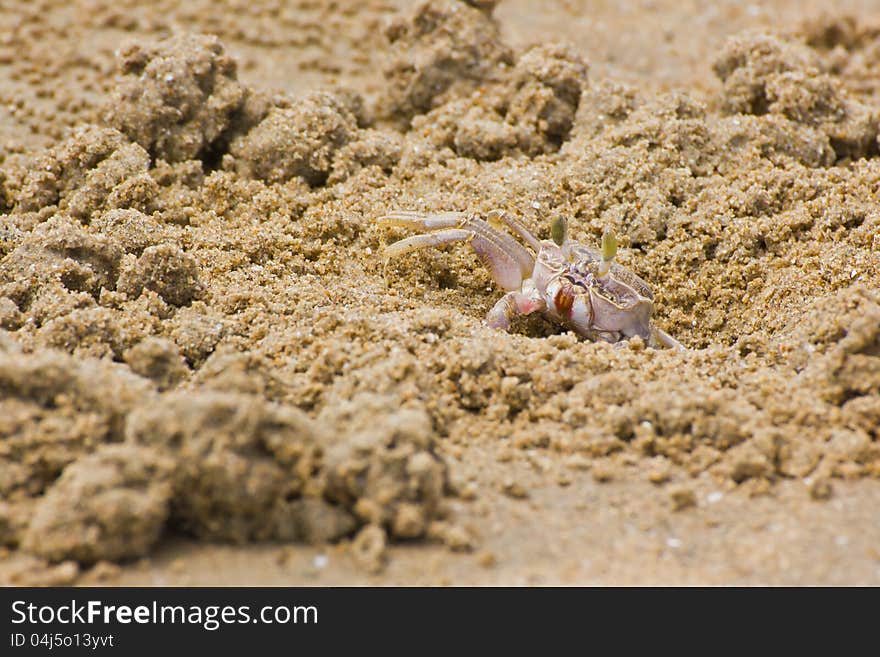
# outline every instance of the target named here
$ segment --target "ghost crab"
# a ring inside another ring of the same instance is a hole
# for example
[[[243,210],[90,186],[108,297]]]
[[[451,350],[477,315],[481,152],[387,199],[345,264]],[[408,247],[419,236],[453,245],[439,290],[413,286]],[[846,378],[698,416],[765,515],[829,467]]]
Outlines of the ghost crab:
[[[485,220],[476,214],[449,212],[433,214],[397,211],[379,218],[380,225],[401,227],[422,233],[399,240],[386,248],[386,259],[427,247],[435,247],[454,242],[467,242],[490,272],[493,279],[506,293],[487,314],[486,321],[490,327],[508,330],[513,317],[539,312],[590,340],[602,340],[613,343],[639,335],[650,346],[684,349],[681,343],[650,323],[653,306],[653,292],[643,280],[624,267],[614,263],[618,241],[608,229],[603,233],[601,253],[568,238],[566,220],[560,217],[551,224],[551,240],[539,240],[519,221],[501,209],[487,213]],[[521,238],[528,248],[513,238],[504,228],[509,229]]]

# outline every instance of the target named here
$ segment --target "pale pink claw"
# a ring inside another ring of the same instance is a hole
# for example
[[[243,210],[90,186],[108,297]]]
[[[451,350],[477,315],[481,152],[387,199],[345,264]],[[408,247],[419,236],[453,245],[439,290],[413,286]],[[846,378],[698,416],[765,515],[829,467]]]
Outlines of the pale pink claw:
[[[504,330],[508,330],[513,317],[517,315],[526,315],[546,309],[546,303],[539,297],[519,291],[512,291],[504,295],[493,307],[489,312],[486,319],[489,327]]]

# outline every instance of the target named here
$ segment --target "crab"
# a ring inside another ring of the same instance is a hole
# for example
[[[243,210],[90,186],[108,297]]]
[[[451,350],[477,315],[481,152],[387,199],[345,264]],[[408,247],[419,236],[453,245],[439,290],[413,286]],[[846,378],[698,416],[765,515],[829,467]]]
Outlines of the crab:
[[[518,220],[503,210],[494,210],[483,217],[473,213],[443,212],[434,214],[403,211],[396,211],[379,218],[380,225],[406,228],[420,233],[397,241],[386,248],[386,260],[424,248],[459,242],[468,243],[489,271],[495,283],[506,292],[487,314],[486,321],[489,327],[508,331],[514,317],[538,312],[589,340],[614,343],[637,336],[653,347],[685,349],[679,342],[651,323],[654,295],[647,283],[629,270],[614,262],[617,250],[617,239],[607,228],[602,235],[601,252],[569,239],[566,220],[560,216],[552,221],[550,240],[539,240]],[[520,244],[505,228],[515,233],[526,245]]]

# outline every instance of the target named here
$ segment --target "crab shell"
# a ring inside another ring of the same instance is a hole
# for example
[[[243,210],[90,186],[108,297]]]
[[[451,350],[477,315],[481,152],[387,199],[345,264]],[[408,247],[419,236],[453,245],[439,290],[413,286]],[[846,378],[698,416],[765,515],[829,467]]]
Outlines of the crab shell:
[[[546,313],[558,322],[569,326],[578,334],[591,339],[602,339],[612,342],[637,335],[649,342],[651,335],[650,319],[653,309],[653,293],[644,281],[623,267],[613,263],[605,276],[598,275],[602,257],[598,252],[568,239],[560,246],[549,240],[542,240],[532,275],[536,289],[547,305]]]

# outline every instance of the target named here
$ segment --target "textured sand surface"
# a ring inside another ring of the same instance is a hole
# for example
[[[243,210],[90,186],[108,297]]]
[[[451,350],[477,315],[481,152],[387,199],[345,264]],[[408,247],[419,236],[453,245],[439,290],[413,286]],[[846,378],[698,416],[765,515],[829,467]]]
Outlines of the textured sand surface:
[[[546,2],[335,2],[60,2],[9,3],[0,8],[0,580],[7,583],[212,584],[880,584],[880,76],[880,2]],[[545,239],[553,216],[567,216],[573,238],[594,246],[608,227],[620,237],[619,260],[654,287],[654,323],[687,346],[684,352],[650,349],[639,338],[613,345],[583,341],[539,316],[516,320],[509,334],[488,328],[483,317],[502,294],[470,248],[460,244],[384,260],[383,248],[407,232],[377,225],[377,217],[394,210],[486,212],[504,208]]]

